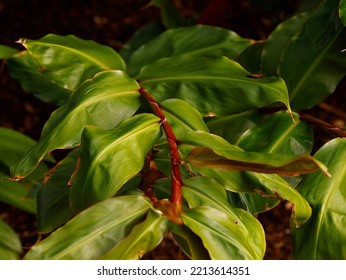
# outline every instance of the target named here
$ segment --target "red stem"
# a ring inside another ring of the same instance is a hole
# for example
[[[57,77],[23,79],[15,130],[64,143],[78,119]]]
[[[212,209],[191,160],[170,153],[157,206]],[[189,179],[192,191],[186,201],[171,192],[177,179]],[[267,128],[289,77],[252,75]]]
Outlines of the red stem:
[[[146,100],[150,105],[155,115],[161,119],[161,124],[165,134],[168,144],[170,153],[171,163],[171,196],[170,201],[171,203],[181,205],[182,201],[182,179],[180,170],[180,166],[181,162],[178,147],[178,142],[171,126],[168,122],[160,106],[156,100],[150,95],[148,91],[141,87],[139,91],[140,93]]]

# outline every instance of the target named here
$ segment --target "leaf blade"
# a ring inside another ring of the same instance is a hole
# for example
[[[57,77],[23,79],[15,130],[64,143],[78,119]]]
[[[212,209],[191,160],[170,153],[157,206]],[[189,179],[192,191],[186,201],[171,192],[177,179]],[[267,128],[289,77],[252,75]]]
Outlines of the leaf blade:
[[[125,65],[120,56],[114,50],[109,47],[103,46],[93,41],[83,40],[72,35],[62,36],[49,34],[38,40],[32,40],[22,39],[22,43],[30,53],[35,61],[47,77],[55,83],[70,90],[74,90],[87,79],[91,78],[98,72],[110,70],[125,70]]]
[[[150,208],[150,203],[145,197],[135,195],[133,196],[125,196],[109,199],[96,204],[79,214],[62,227],[57,230],[46,239],[34,245],[25,256],[25,259],[96,259],[107,252],[129,233],[132,227],[143,219]]]
[[[219,116],[228,115],[262,107],[277,102],[282,102],[290,111],[287,89],[283,80],[274,77],[252,78],[250,73],[245,70],[237,63],[225,57],[221,58],[196,57],[183,56],[175,58],[162,59],[154,63],[143,68],[139,76],[141,85],[147,89],[154,97],[159,102],[171,98],[179,98],[188,102],[205,116],[215,115]]]
[[[97,202],[112,196],[130,179],[138,173],[144,167],[144,160],[147,154],[161,135],[160,119],[152,114],[141,114],[132,117],[122,122],[114,130],[104,130],[93,127],[86,127],[82,137],[83,141],[80,154],[80,166],[72,182],[73,185],[70,192],[70,202],[72,208],[76,213]]]
[[[57,110],[51,115],[44,128],[38,144],[28,151],[24,157],[13,165],[11,170],[12,176],[16,179],[20,179],[32,172],[43,157],[53,150],[72,148],[79,145],[81,136],[84,126],[89,125],[94,125],[103,129],[109,129],[115,126],[124,119],[134,114],[140,105],[140,94],[138,93],[139,85],[133,80],[129,78],[121,71],[111,71],[109,72],[102,72],[95,76],[95,78],[84,83],[71,97],[68,103]]]

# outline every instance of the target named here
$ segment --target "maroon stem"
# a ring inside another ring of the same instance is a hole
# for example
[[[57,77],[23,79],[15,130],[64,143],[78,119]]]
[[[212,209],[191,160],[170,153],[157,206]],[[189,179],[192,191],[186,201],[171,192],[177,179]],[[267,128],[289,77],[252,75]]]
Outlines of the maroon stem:
[[[171,197],[170,199],[171,203],[181,205],[182,201],[182,179],[180,170],[180,166],[181,162],[178,147],[178,142],[171,126],[168,122],[160,106],[156,100],[152,97],[148,91],[141,87],[139,91],[140,93],[146,100],[150,105],[155,115],[160,118],[162,127],[164,131],[168,144],[170,152],[171,164],[171,175],[172,179],[171,184]]]
[[[302,113],[301,115],[300,113],[300,119],[311,123],[339,137],[346,137],[346,131],[336,126],[321,120],[314,117],[310,115]]]

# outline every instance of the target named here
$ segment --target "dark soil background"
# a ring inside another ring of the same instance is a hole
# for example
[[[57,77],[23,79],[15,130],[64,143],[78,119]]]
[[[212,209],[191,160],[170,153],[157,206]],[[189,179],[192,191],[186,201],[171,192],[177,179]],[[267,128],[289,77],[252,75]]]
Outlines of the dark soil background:
[[[0,2],[0,43],[20,49],[22,48],[14,42],[20,38],[37,39],[49,33],[53,33],[62,35],[73,34],[84,39],[91,39],[119,50],[133,34],[137,30],[150,21],[159,18],[160,14],[159,10],[154,7],[143,8],[148,4],[149,0],[128,0],[124,1],[110,0],[8,0]],[[265,39],[278,23],[292,14],[298,8],[299,0],[285,1],[264,0],[260,1],[250,0],[235,1],[229,0],[212,0],[180,1],[174,0],[175,4],[184,16],[198,18],[201,23],[221,26],[231,29],[244,37],[255,39]],[[5,64],[0,69],[0,126],[12,128],[28,135],[37,140],[44,124],[56,106],[45,104],[31,95],[24,92],[18,84],[8,76]],[[289,228],[289,218],[291,207],[290,203],[284,202],[273,210],[259,216],[265,229],[267,237],[267,251],[264,259],[292,259],[292,241]],[[35,217],[26,214],[19,210],[0,203],[0,217],[9,223],[20,235],[25,248],[29,248],[36,242],[37,236],[35,224]],[[339,100],[331,98],[325,105],[329,105],[328,109],[324,109],[322,117],[327,121],[345,126],[345,108],[340,107],[345,99],[345,86],[339,89],[341,93]],[[186,258],[169,236],[160,246],[144,258],[150,259],[182,259]],[[330,136],[319,130],[319,141],[326,141]]]

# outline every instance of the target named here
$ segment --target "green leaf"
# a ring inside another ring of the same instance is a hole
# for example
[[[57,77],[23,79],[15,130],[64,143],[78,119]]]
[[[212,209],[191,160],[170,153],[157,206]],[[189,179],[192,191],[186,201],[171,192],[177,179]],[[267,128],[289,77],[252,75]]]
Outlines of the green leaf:
[[[275,154],[255,152],[247,152],[236,146],[230,144],[220,137],[200,131],[198,132],[187,133],[181,142],[188,145],[197,146],[196,148],[193,148],[186,158],[186,162],[195,166],[237,171],[252,171],[264,173],[274,173],[289,176],[295,176],[299,174],[304,174],[319,170],[328,175],[327,168],[320,162],[314,159],[309,155],[304,155],[298,156],[290,154],[285,154],[275,153]]]
[[[280,79],[274,77],[252,78],[250,73],[245,70],[237,63],[225,57],[221,58],[216,58],[181,56],[167,59],[162,59],[142,69],[139,77],[141,85],[147,89],[154,97],[158,102],[172,98],[177,98],[185,100],[198,110],[204,115],[228,115],[262,107],[277,102],[282,102],[289,109],[288,95],[285,83]]]
[[[173,235],[175,241],[177,242],[179,246],[187,256],[194,260],[209,260],[210,258],[208,251],[205,248],[200,237],[193,232],[187,227],[184,225],[178,225],[174,223],[172,223],[171,227],[171,231]]]
[[[45,178],[45,182],[42,186],[37,195],[37,230],[43,233],[48,233],[65,223],[74,216],[74,214],[70,207],[69,200],[69,195],[71,187],[69,184],[70,178],[76,168],[78,156],[78,150],[74,150],[55,166]]]
[[[166,30],[164,26],[162,24],[160,20],[156,20],[147,24],[142,27],[137,31],[134,34],[128,42],[123,46],[119,52],[119,53],[125,61],[127,65],[133,53],[138,49],[159,35]]]
[[[228,201],[227,197],[227,193],[224,187],[216,181],[210,178],[200,176],[196,176],[184,181],[183,192],[183,196],[187,201],[191,209],[198,206],[209,206],[223,211],[227,211],[235,218],[239,216],[238,210],[232,207]]]
[[[264,45],[262,56],[262,72],[268,75],[273,75],[277,74],[280,61],[283,53],[287,47],[294,35],[296,35],[301,29],[304,24],[309,18],[311,15],[311,13],[300,13],[279,24],[276,28],[270,35],[266,41]]]
[[[7,174],[0,172],[0,201],[5,203],[16,207],[30,213],[36,213],[36,200],[32,197],[30,195],[31,186],[27,184],[23,184],[18,182],[10,181]]]
[[[256,110],[243,111],[244,112],[221,117],[211,117],[206,119],[206,123],[211,133],[215,134],[223,138],[232,144],[236,143],[241,135],[247,130],[252,127],[257,123],[263,118]]]
[[[279,68],[279,74],[286,82],[290,97],[292,108],[298,111],[307,109],[317,104],[322,100],[333,92],[340,81],[346,75],[346,55],[342,51],[345,47],[346,28],[341,24],[338,14],[338,0],[330,0],[322,3],[305,24],[301,32],[294,37],[283,54]]]
[[[292,229],[293,233],[295,246],[294,255],[295,259],[346,259],[346,253],[345,249],[346,237],[345,233],[346,223],[345,217],[346,215],[346,192],[345,188],[346,184],[346,139],[342,138],[336,138],[323,146],[315,155],[316,159],[324,162],[331,174],[331,178],[325,177],[318,173],[313,173],[305,176],[298,190],[310,204],[312,208],[312,216],[308,222],[298,229]]]
[[[117,244],[130,233],[133,227],[144,219],[151,206],[150,201],[141,196],[123,196],[106,200],[94,205],[76,216],[65,225],[54,232],[47,238],[32,247],[25,257],[26,260],[35,259],[96,259],[103,255]]]
[[[22,248],[21,243],[19,237],[13,229],[6,223],[2,220],[0,218],[0,260],[14,260],[19,259],[19,256],[22,252]]]
[[[161,18],[162,22],[167,29],[181,27],[186,25],[185,20],[180,13],[174,4],[169,0],[151,0],[149,4],[151,6],[155,6],[159,8],[161,12]]]
[[[30,55],[28,51],[24,51],[15,56],[14,56],[7,60],[8,68],[11,76],[19,82],[25,91],[31,93],[43,101],[61,106],[66,104],[71,94],[71,91],[60,86],[56,84],[51,81],[44,75],[39,70],[39,68]]]
[[[134,260],[139,259],[145,254],[149,252],[159,245],[163,239],[168,229],[170,223],[168,219],[164,216],[157,213],[153,211],[149,211],[146,219],[142,223],[138,224],[132,229],[131,233],[122,240],[113,248],[103,256],[102,255],[101,259],[112,260]]]
[[[344,0],[340,0],[339,5],[339,15],[342,22],[345,27],[346,25],[346,1]]]
[[[291,220],[291,224],[298,228],[303,224],[310,218],[311,214],[311,208],[308,203],[300,193],[289,184],[289,183],[279,176],[275,174],[265,174],[250,172],[245,172],[244,175],[248,181],[254,189],[258,188],[260,190],[263,186],[266,192],[263,195],[273,195],[274,199],[277,195],[283,199],[292,202],[294,206],[293,205]]]
[[[234,218],[228,211],[224,211],[206,206],[200,206],[187,211],[182,214],[184,224],[194,232],[202,239],[203,243],[210,255],[211,259],[217,260],[254,259],[262,259],[265,251],[265,243],[264,232],[259,222],[253,217],[247,217],[248,213],[243,210],[244,215],[237,218]],[[246,225],[250,225],[248,229]],[[257,231],[253,231],[255,227]]]
[[[14,162],[24,155],[26,151],[33,147],[37,143],[33,139],[19,132],[6,128],[0,128],[0,137],[1,141],[0,146],[0,201],[14,206],[31,213],[36,213],[36,204],[35,197],[31,195],[31,191],[38,187],[48,169],[44,164],[40,164],[37,170],[20,183],[9,180],[10,174],[9,166]]]
[[[93,41],[80,39],[72,35],[64,36],[50,34],[38,40],[33,40],[21,39],[22,44],[29,52],[39,67],[41,72],[49,79],[58,85],[67,89],[71,90],[75,89],[86,80],[91,78],[99,72],[109,70],[125,70],[125,65],[119,54],[109,47],[101,45]]]
[[[216,58],[220,58],[222,55],[232,59],[239,55],[245,48],[252,44],[252,41],[248,39],[244,39],[232,31],[217,27],[198,25],[196,26],[172,29],[165,32],[160,35],[134,52],[129,62],[128,67],[129,75],[133,77],[137,76],[141,69],[145,66],[153,63],[162,58],[176,58],[177,56],[186,55],[195,57],[197,59],[202,56],[206,56]]]
[[[261,75],[262,52],[265,44],[264,41],[257,41],[250,45],[241,53],[235,59],[243,68],[252,73],[257,73]]]
[[[7,59],[11,57],[17,53],[19,52],[15,49],[4,45],[0,45],[0,59]]]
[[[168,99],[160,103],[166,118],[172,127],[175,134],[178,139],[184,135],[186,131],[199,130],[208,132],[208,128],[205,123],[199,111],[186,102],[182,100],[178,99]]]
[[[70,200],[72,208],[76,213],[95,203],[102,200],[113,196],[125,183],[139,172],[144,167],[144,160],[148,152],[160,137],[161,133],[160,119],[152,114],[141,114],[132,117],[124,121],[112,130],[104,130],[93,127],[86,127],[82,137],[82,144],[80,150],[80,166],[76,175],[73,180],[73,184],[70,194]]]
[[[51,150],[72,148],[79,145],[81,136],[83,129],[86,125],[93,125],[103,129],[110,129],[114,127],[123,120],[134,114],[140,105],[139,94],[138,90],[139,86],[135,81],[129,78],[120,71],[111,71],[98,73],[94,79],[87,81],[80,86],[77,91],[73,93],[68,103],[57,110],[51,115],[44,128],[40,139],[37,145],[27,152],[25,156],[12,167],[12,176],[17,179],[21,179],[34,170],[37,165]]]
[[[238,146],[244,150],[249,151],[272,153],[280,153],[287,154],[302,155],[311,153],[313,144],[313,132],[311,126],[305,122],[300,122],[298,114],[294,113],[293,116],[295,120],[293,123],[292,116],[286,112],[282,111],[274,114],[264,120],[249,130],[241,136],[237,143]]]

